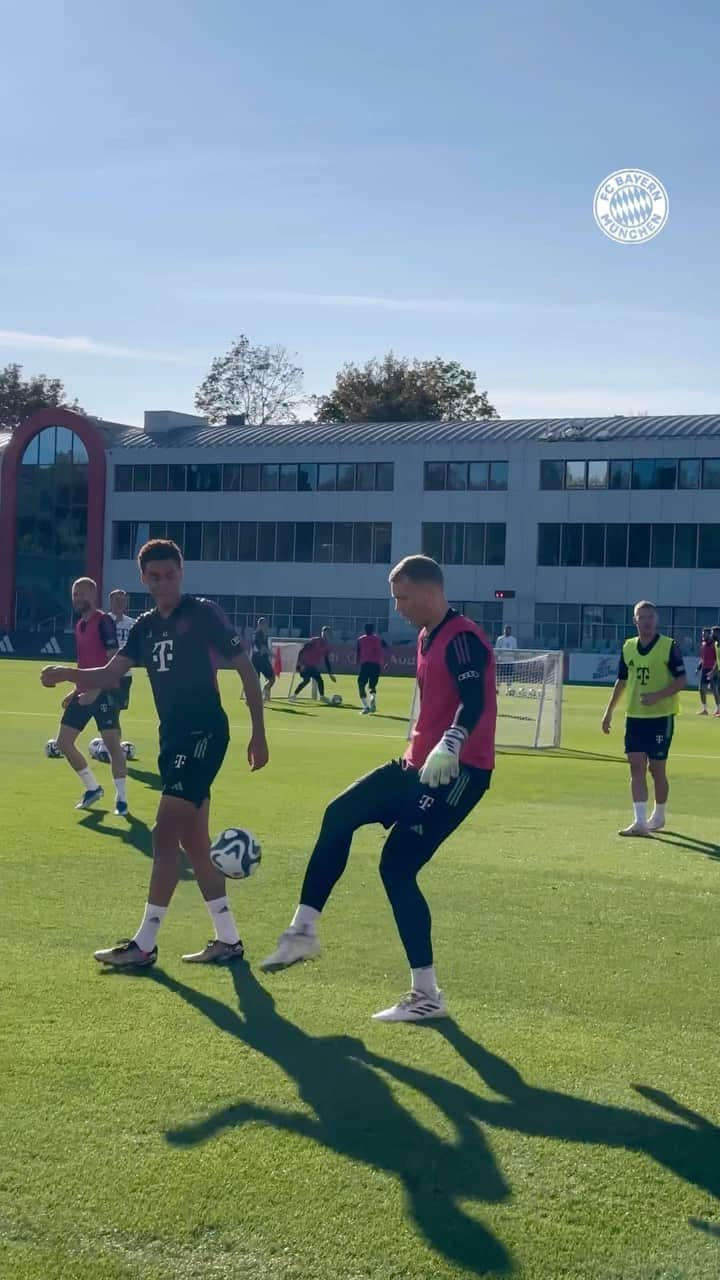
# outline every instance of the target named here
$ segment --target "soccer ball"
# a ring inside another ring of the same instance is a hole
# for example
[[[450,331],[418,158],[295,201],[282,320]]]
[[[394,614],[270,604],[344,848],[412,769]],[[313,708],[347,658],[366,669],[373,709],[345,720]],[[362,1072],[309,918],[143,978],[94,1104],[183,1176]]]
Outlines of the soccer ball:
[[[128,741],[121,742],[121,747],[127,760],[134,760],[137,754],[135,744]]]
[[[98,760],[100,758],[99,753],[104,747],[103,739],[99,736],[92,739],[89,744],[88,749],[90,757],[94,760]]]
[[[338,694],[334,694],[331,699],[331,704],[334,706],[338,706],[342,705],[342,700],[343,702],[342,696]]]
[[[238,879],[246,878],[256,872],[261,860],[261,847],[251,832],[242,828],[229,828],[222,832],[213,842],[211,849],[211,860],[215,868],[227,878]]]
[[[47,758],[63,758],[63,753],[58,745],[57,740],[51,739],[46,742],[44,750]]]

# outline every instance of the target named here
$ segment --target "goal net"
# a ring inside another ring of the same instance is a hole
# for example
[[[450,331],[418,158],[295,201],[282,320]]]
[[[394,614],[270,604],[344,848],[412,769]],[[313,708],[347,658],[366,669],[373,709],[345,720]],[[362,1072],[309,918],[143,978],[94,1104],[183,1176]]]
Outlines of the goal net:
[[[496,747],[503,748],[547,749],[560,747],[561,735],[563,677],[563,651],[508,650],[496,653],[497,714]],[[419,713],[419,691],[416,684],[413,700],[408,737],[410,737]]]
[[[276,682],[273,688],[273,696],[288,697],[299,680],[297,673],[297,663],[301,649],[307,642],[307,638],[298,638],[288,639],[277,637],[270,640],[273,667],[276,677]],[[311,684],[312,697],[317,699],[318,693],[314,680]]]

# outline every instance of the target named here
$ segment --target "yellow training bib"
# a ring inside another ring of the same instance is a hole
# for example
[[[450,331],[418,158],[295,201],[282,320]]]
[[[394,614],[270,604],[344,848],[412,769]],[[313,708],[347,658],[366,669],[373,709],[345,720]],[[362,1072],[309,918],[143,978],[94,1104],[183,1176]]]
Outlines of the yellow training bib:
[[[656,692],[664,688],[672,679],[668,664],[673,643],[672,637],[660,635],[650,651],[644,655],[639,652],[639,638],[633,637],[623,643],[622,656],[628,671],[627,692],[627,715],[632,718],[657,718],[678,714],[680,710],[680,701],[678,693],[646,706],[640,701],[643,694]]]

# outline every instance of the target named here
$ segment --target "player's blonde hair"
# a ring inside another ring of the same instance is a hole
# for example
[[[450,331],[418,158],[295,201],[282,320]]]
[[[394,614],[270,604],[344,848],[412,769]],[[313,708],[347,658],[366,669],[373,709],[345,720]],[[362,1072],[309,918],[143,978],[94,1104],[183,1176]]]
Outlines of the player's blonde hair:
[[[633,616],[636,617],[641,610],[652,610],[657,615],[658,611],[656,605],[652,602],[648,600],[641,600],[635,604],[633,611]]]
[[[93,589],[96,594],[98,590],[96,581],[88,577],[81,577],[72,582],[72,587],[73,591],[76,586],[87,586]]]

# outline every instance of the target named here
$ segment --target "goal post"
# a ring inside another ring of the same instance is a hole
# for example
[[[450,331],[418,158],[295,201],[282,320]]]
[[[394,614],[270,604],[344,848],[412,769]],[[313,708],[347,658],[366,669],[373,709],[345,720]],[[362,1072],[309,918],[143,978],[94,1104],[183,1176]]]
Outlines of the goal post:
[[[297,666],[299,655],[304,645],[308,642],[306,638],[297,638],[289,639],[282,637],[275,637],[270,639],[271,659],[276,678],[276,682],[273,688],[273,692],[276,696],[289,697],[298,681]],[[317,699],[318,693],[314,680],[311,684],[311,691],[313,699]]]
[[[537,750],[557,748],[561,744],[564,655],[562,651],[507,650],[496,653],[497,720],[496,743],[497,748],[521,748]],[[419,690],[416,683],[413,696],[408,734],[410,738],[420,710]]]

